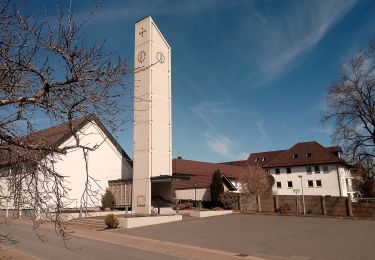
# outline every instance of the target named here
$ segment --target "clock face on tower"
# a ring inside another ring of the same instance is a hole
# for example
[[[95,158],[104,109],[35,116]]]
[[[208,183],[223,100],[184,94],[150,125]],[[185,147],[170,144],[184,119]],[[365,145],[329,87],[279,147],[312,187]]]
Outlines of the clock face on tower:
[[[163,53],[159,51],[158,53],[157,51],[156,58],[157,62],[164,63],[165,61],[165,57]]]
[[[139,63],[143,63],[146,57],[146,52],[144,51],[140,51],[138,54],[137,59]]]

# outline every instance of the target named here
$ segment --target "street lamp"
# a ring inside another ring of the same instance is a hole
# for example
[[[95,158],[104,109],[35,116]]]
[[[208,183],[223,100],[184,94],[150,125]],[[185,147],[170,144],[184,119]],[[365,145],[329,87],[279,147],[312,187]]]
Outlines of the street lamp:
[[[304,193],[303,186],[302,175],[298,175],[298,178],[300,178],[301,182],[302,195],[303,207],[303,212],[305,216],[306,213],[305,206]]]

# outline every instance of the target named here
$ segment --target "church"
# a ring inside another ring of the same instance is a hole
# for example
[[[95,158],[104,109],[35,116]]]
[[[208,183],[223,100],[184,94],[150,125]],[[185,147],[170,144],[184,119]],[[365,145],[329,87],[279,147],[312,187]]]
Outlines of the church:
[[[210,187],[213,173],[219,170],[222,175],[222,182],[226,190],[239,193],[239,175],[246,173],[247,166],[258,164],[275,177],[274,194],[291,195],[304,189],[306,195],[352,196],[354,192],[351,185],[350,166],[340,157],[341,147],[324,147],[316,142],[299,143],[286,150],[264,152],[251,154],[247,160],[232,162],[214,163],[186,160],[179,157],[172,160],[172,105],[171,66],[171,48],[151,17],[147,17],[135,23],[134,84],[134,136],[133,161],[101,122],[96,117],[78,118],[73,123],[74,129],[86,146],[98,148],[88,153],[88,171],[97,186],[95,195],[91,200],[90,207],[99,207],[101,196],[108,186],[115,195],[117,207],[131,206],[133,213],[149,215],[155,208],[160,213],[168,213],[176,199],[202,201],[210,201]],[[82,196],[86,178],[86,165],[81,151],[77,149],[69,152],[56,162],[55,169],[62,174],[69,188],[69,197],[66,202],[66,208],[82,208]],[[58,147],[68,146],[74,139],[67,126],[63,124],[36,133]],[[8,183],[2,178],[0,182],[1,199],[0,204],[2,209],[14,209],[14,202],[9,196]],[[0,154],[0,165],[2,176],[10,175],[11,168]],[[31,207],[26,203],[23,208]]]

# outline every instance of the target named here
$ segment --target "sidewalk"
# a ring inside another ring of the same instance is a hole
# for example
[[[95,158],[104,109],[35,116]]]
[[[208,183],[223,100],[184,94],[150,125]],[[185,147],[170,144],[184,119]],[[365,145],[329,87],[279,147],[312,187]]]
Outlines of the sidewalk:
[[[238,253],[228,252],[181,244],[166,241],[135,236],[131,235],[114,233],[109,230],[94,231],[91,227],[74,224],[69,224],[69,228],[74,231],[73,236],[97,240],[126,246],[146,251],[159,253],[188,259],[205,260],[213,259],[222,260],[237,259],[260,260],[263,258],[254,257],[245,255],[241,255]],[[55,228],[53,223],[44,223],[39,227],[53,230]],[[12,220],[10,221],[28,225],[32,225],[32,222],[24,219],[19,220]],[[17,258],[20,259],[27,259],[25,258]],[[11,259],[17,259],[16,257]]]
[[[0,259],[20,260],[36,260],[39,258],[36,258],[30,255],[28,255],[24,253],[9,246],[7,246],[0,244]]]

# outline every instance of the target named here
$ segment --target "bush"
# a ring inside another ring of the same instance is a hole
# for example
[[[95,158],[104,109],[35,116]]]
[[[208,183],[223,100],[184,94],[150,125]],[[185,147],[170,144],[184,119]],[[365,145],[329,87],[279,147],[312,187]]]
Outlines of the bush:
[[[278,213],[283,214],[290,214],[291,212],[291,210],[289,204],[285,203],[284,204],[280,206],[277,210]]]
[[[106,208],[110,208],[112,210],[116,207],[116,203],[115,198],[112,192],[108,189],[106,189],[106,191],[104,195],[102,197],[101,201],[102,205],[101,209],[104,210]]]
[[[191,202],[185,202],[187,203],[182,203],[177,206],[179,210],[186,209],[191,209],[193,205]]]
[[[113,214],[108,214],[105,218],[105,224],[106,224],[108,228],[117,228],[119,224],[119,220],[117,216]]]
[[[219,195],[221,196],[219,197],[220,201],[223,205],[223,208],[228,210],[233,209],[238,209],[239,194],[234,193],[230,192],[225,192]]]

